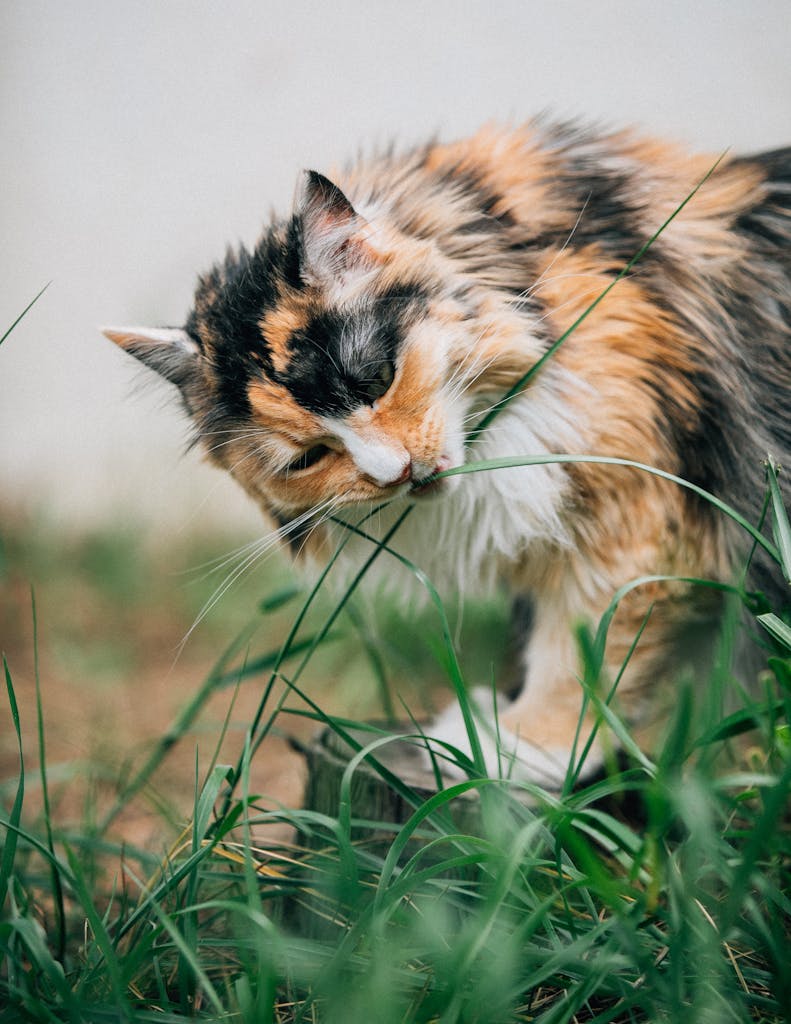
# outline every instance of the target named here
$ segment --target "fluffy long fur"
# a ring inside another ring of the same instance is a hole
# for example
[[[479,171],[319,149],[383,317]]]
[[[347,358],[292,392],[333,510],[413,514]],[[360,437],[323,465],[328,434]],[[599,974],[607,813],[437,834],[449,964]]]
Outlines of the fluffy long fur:
[[[229,470],[285,533],[300,516],[293,547],[319,554],[331,547],[335,531],[326,513],[359,520],[360,510],[392,502],[367,528],[381,532],[410,499],[418,505],[393,544],[434,576],[472,592],[503,579],[521,605],[532,603],[532,630],[524,637],[522,688],[499,718],[513,773],[555,784],[563,774],[582,705],[573,629],[579,620],[597,621],[620,586],[643,575],[670,575],[730,581],[743,565],[749,539],[689,489],[633,469],[593,464],[553,464],[433,479],[443,468],[488,458],[569,453],[614,456],[650,464],[724,497],[753,521],[758,515],[766,454],[791,467],[791,346],[791,149],[724,160],[638,263],[566,340],[528,387],[471,443],[468,435],[482,416],[593,302],[716,162],[627,132],[605,133],[537,122],[520,129],[486,128],[470,139],[367,159],[329,179],[307,171],[292,216],[271,222],[254,251],[236,250],[200,280],[191,317],[173,340],[153,331],[110,329],[109,336],[178,385],[209,458]],[[616,674],[641,627],[644,632],[621,683],[620,701],[628,717],[639,722],[672,691],[691,621],[712,629],[719,611],[710,594],[680,582],[656,582],[636,588],[622,602],[610,632],[607,667]],[[757,557],[752,581],[777,601],[787,596],[767,561]],[[437,724],[439,734],[459,744],[459,718],[449,711]],[[498,755],[491,740],[486,752],[493,771]]]

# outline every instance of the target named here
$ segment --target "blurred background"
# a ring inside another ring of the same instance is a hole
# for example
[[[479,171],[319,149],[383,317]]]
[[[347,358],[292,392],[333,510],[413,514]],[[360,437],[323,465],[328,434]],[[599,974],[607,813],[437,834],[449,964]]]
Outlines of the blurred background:
[[[177,646],[215,586],[184,572],[262,533],[255,511],[229,481],[183,450],[186,430],[168,388],[142,377],[134,363],[99,334],[97,324],[180,324],[188,310],[195,277],[235,241],[253,244],[271,207],[287,211],[300,168],[324,169],[379,144],[464,135],[486,120],[518,121],[543,110],[617,125],[632,124],[713,152],[757,150],[791,142],[791,8],[787,0],[668,0],[549,0],[353,2],[136,2],[26,2],[0,4],[0,91],[1,335],[44,284],[50,286],[0,349],[0,642],[10,658],[29,727],[32,712],[33,642],[29,587],[35,585],[39,612],[42,684],[57,756],[65,764],[98,752],[117,768],[176,714],[213,656],[269,586],[279,586],[286,569],[272,561],[222,602],[173,663]],[[0,769],[13,770],[16,744],[5,707],[0,712]],[[124,720],[121,739],[112,724]]]

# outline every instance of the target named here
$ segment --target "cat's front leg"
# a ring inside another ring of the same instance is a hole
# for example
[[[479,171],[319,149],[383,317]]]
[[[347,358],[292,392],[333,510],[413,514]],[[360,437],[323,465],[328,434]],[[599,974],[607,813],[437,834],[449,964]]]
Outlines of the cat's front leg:
[[[572,623],[546,613],[537,617],[524,658],[523,685],[517,697],[509,701],[484,687],[476,687],[469,696],[487,776],[537,783],[549,789],[559,789],[566,776],[575,746],[579,755],[591,733],[594,719],[588,714],[583,715],[583,687],[579,680],[578,661]],[[426,734],[469,755],[471,746],[463,714],[457,702],[453,702],[427,727]],[[589,774],[602,765],[602,751],[595,739],[585,759],[584,774]],[[465,771],[449,758],[440,762],[443,773],[451,778],[465,777]]]
[[[547,600],[538,603],[531,634],[525,645],[521,689],[512,702],[494,701],[491,690],[476,688],[472,694],[486,775],[534,782],[550,789],[560,789],[570,769],[576,778],[589,777],[603,765],[606,745],[618,746],[607,725],[601,724],[594,700],[587,700],[575,630],[583,615],[568,612],[568,606]],[[609,627],[602,676],[596,681],[598,698],[604,698],[614,679],[620,679],[612,708],[630,727],[639,726],[638,742],[645,739],[661,719],[672,691],[673,668],[680,668],[678,621],[689,602],[683,583],[656,581],[636,589],[623,598]],[[454,703],[427,728],[426,733],[469,754],[471,747],[460,708]],[[704,616],[696,630],[692,647],[703,651],[711,624]],[[442,761],[442,772],[452,778],[464,777],[464,770],[450,760]],[[591,621],[597,622],[610,602],[602,598]]]

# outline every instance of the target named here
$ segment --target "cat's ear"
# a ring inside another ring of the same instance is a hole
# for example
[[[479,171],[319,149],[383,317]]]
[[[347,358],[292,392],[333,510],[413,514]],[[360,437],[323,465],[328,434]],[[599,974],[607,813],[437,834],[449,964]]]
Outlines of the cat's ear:
[[[354,272],[367,271],[377,262],[379,255],[370,242],[371,231],[367,221],[357,213],[342,191],[328,179],[316,171],[304,171],[298,190],[296,209],[302,225],[302,247],[300,267],[303,278],[309,283],[326,284],[346,278]]]
[[[105,336],[165,378],[180,387],[185,385],[194,371],[199,353],[199,347],[186,331],[180,328],[108,327],[100,328]]]

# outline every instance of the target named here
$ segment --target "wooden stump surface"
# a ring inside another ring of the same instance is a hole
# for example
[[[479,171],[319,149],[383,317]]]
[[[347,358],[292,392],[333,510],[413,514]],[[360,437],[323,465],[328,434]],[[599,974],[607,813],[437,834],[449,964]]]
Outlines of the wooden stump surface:
[[[342,778],[355,750],[332,730],[327,727],[304,749],[308,770],[304,803],[305,808],[333,817],[338,816]],[[415,808],[386,782],[368,762],[364,761],[357,766],[351,779],[350,789],[352,817],[366,821],[388,823],[396,826],[405,823]],[[417,740],[396,739],[373,751],[373,757],[412,790],[422,803],[438,791],[433,771],[426,767],[425,755]],[[474,831],[479,820],[478,795],[475,789],[451,801],[450,810],[459,828]],[[376,734],[365,730],[349,729],[349,735],[364,747],[376,739]]]

